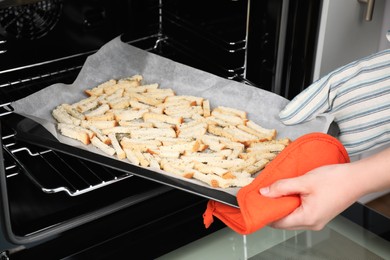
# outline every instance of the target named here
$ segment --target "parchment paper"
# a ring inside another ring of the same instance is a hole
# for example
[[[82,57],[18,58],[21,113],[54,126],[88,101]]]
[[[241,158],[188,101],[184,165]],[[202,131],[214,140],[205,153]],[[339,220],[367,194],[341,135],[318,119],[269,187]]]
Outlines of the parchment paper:
[[[106,44],[96,53],[88,57],[74,83],[69,85],[60,83],[52,85],[23,99],[17,101],[12,104],[16,112],[36,120],[52,133],[60,142],[108,156],[91,145],[86,146],[77,141],[59,135],[56,130],[55,121],[51,115],[51,111],[60,104],[65,103],[71,104],[78,101],[86,96],[83,91],[110,79],[117,79],[138,74],[143,76],[145,84],[159,83],[161,88],[173,88],[178,95],[190,95],[199,96],[210,100],[211,108],[221,105],[236,108],[246,111],[249,119],[267,128],[277,129],[278,133],[277,138],[288,137],[293,140],[304,134],[312,132],[327,132],[332,120],[329,116],[318,117],[312,121],[294,126],[285,126],[279,120],[278,114],[289,101],[282,97],[264,90],[231,80],[225,79],[203,71],[184,65],[140,49],[123,42],[117,37]],[[220,189],[235,196],[239,188]],[[199,181],[186,179],[187,181],[212,188]],[[176,179],[181,177],[170,175]],[[162,171],[161,174],[169,174]]]

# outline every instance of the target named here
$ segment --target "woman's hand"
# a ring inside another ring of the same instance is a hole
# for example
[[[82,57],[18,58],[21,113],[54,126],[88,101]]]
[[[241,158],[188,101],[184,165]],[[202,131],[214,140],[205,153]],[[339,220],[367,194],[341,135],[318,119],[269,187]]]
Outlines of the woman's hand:
[[[301,176],[294,178],[280,180],[275,182],[271,185],[260,189],[260,193],[264,196],[274,198],[292,194],[300,196],[301,204],[297,209],[287,216],[270,224],[273,228],[287,229],[292,230],[303,229],[320,230],[332,219],[352,204],[362,196],[374,192],[386,190],[390,189],[390,147],[369,157],[350,163],[323,166],[315,169]]]
[[[267,187],[260,189],[260,193],[264,196],[274,198],[282,196],[294,194],[300,196],[301,204],[297,209],[287,216],[277,221],[270,224],[271,227],[282,229],[294,230],[301,229],[320,230],[332,219],[359,198],[360,193],[354,185],[353,174],[349,172],[349,164],[333,165],[323,166],[313,170],[302,176],[294,178],[280,180]]]

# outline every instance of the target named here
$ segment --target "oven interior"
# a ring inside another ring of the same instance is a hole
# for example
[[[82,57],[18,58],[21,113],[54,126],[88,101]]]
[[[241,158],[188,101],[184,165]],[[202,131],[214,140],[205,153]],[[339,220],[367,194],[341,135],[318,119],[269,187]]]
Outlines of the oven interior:
[[[191,4],[187,1],[169,0],[132,0],[122,1],[86,0],[82,1],[74,0],[16,1],[0,1],[0,140],[2,147],[0,151],[0,171],[2,232],[7,242],[2,246],[2,250],[20,245],[26,246],[53,238],[81,230],[92,222],[97,222],[112,218],[113,214],[122,215],[121,220],[130,219],[124,226],[134,234],[142,233],[146,240],[147,226],[154,227],[153,223],[166,220],[173,215],[185,214],[181,222],[195,226],[192,236],[177,236],[181,243],[213,231],[213,229],[205,231],[201,218],[207,201],[197,196],[137,177],[128,172],[123,172],[18,140],[14,127],[12,102],[25,97],[57,82],[70,84],[74,81],[86,58],[107,42],[118,36],[125,42],[145,50],[220,76],[273,91],[275,79],[276,61],[281,59],[277,50],[280,46],[279,35],[285,6],[282,1],[219,0],[211,1],[201,0]],[[309,32],[315,31],[319,5],[312,2],[305,8],[300,8],[300,1],[291,1],[288,10],[296,10],[284,22],[299,29],[297,18],[303,23],[310,19],[312,23],[304,28]],[[312,54],[305,49],[313,45],[315,34],[311,32],[309,37],[298,37],[286,34],[286,40],[302,47],[295,49],[291,44],[286,52],[291,56],[291,51],[306,52],[306,62],[295,64],[291,59],[288,64],[302,70],[310,64]],[[299,77],[286,68],[280,77],[285,81],[298,81],[298,87],[289,91],[289,95],[294,95],[310,77],[304,73],[299,80],[290,77]],[[113,236],[118,236],[120,228],[112,228]],[[253,45],[248,44],[248,36],[253,38]],[[89,240],[93,241],[94,232],[90,231]],[[306,12],[305,16],[299,17],[299,11]],[[224,226],[215,224],[215,230]],[[169,246],[159,252],[170,250]],[[80,243],[85,247],[92,245]]]
[[[105,1],[49,0],[18,5],[0,6],[0,103],[0,132],[2,148],[0,155],[2,210],[1,215],[5,240],[14,245],[2,245],[3,250],[16,245],[29,246],[56,237],[65,237],[68,232],[76,232],[92,222],[109,218],[115,213],[119,215],[127,211],[129,223],[119,225],[135,233],[154,223],[185,212],[182,222],[196,227],[193,235],[177,239],[189,240],[206,233],[201,219],[206,199],[137,177],[128,172],[123,172],[62,153],[40,147],[17,139],[12,111],[12,102],[58,82],[71,84],[76,77],[86,58],[111,39],[120,35],[123,41],[143,49],[216,74],[228,78],[242,80],[245,53],[246,19],[248,3],[244,1],[216,1],[212,4],[204,2],[190,7],[182,1],[121,1],[115,4]],[[186,223],[197,220],[197,223]],[[223,227],[216,225],[215,229]]]

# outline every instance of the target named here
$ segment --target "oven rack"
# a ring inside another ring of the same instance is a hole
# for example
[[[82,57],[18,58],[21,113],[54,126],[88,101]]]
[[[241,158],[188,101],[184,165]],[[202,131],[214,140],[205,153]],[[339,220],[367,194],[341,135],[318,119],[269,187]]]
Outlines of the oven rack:
[[[75,78],[87,56],[92,54],[96,51],[91,51],[43,63],[35,64],[18,68],[12,70],[0,71],[3,79],[0,82],[0,107],[10,104],[12,101],[17,100],[55,83],[60,82],[70,84]],[[197,52],[186,46],[185,42],[172,38],[158,34],[154,34],[143,38],[124,41],[128,43],[145,50],[174,60],[180,62],[189,63],[196,68],[208,71],[225,78],[235,80],[242,82],[249,82],[244,78],[245,67],[243,63],[232,67],[222,66],[216,61],[215,57],[209,55],[202,52]],[[238,52],[243,56],[242,52],[246,49],[240,46],[238,49],[225,49],[224,51],[233,53]],[[121,37],[126,39],[126,34]],[[227,62],[223,64],[231,64]]]
[[[159,41],[156,46],[151,52],[156,52],[154,53],[160,54],[161,50],[159,49],[163,49],[163,52],[171,52],[168,50],[175,50],[176,53],[180,53],[180,58],[172,57],[178,61],[184,57],[185,59],[190,60],[193,65],[203,70],[206,63],[208,65],[207,70],[208,71],[225,78],[233,80],[241,81],[245,81],[244,76],[244,66],[235,67],[231,68],[222,66],[206,55],[199,53],[194,52],[185,45],[179,41],[175,39],[171,38],[166,38]]]
[[[150,36],[141,39],[124,41],[127,43],[145,50],[173,60],[179,62],[186,64],[191,64],[192,67],[206,71],[228,79],[244,82],[246,81],[245,76],[244,53],[245,49],[236,50],[236,55],[242,56],[242,61],[231,66],[226,65],[233,63],[225,62],[221,65],[218,58],[217,59],[208,53],[198,51],[188,47],[188,44],[174,37],[164,36],[158,34]],[[146,41],[148,45],[144,46]],[[228,52],[230,51],[226,50],[224,51]]]
[[[212,68],[204,70],[212,70],[215,74],[215,69],[217,69],[217,75],[230,79],[236,79],[238,76],[243,77],[245,68],[245,57],[247,48],[246,43],[246,35],[236,36],[232,38],[228,36],[224,38],[211,30],[212,29],[205,28],[193,21],[182,18],[169,11],[169,9],[165,9],[162,15],[162,29],[161,34],[165,36],[163,43],[172,46],[183,54],[188,56],[192,59],[196,59],[196,64],[201,64],[200,68],[206,64],[211,64]]]
[[[230,39],[225,39],[220,35],[218,35],[210,29],[203,27],[195,22],[183,18],[173,13],[168,10],[164,10],[162,15],[163,19],[163,29],[162,33],[170,37],[177,37],[177,39],[183,38],[182,34],[171,33],[169,29],[164,29],[164,26],[172,26],[177,28],[173,29],[175,33],[177,29],[180,30],[186,34],[191,35],[195,35],[200,41],[207,42],[210,46],[214,46],[225,52],[227,54],[236,53],[242,51],[246,49],[246,36],[244,35],[237,37],[233,37]],[[230,32],[224,34],[230,34],[233,27],[226,26],[226,21],[224,21],[226,31]],[[222,28],[218,26],[214,26],[214,27]],[[225,33],[220,32],[221,35]],[[215,20],[213,23],[216,24]]]
[[[124,32],[121,36],[124,41],[137,47],[177,61],[186,63],[200,69],[214,73],[225,78],[246,82],[244,78],[245,71],[246,35],[232,36],[231,31],[238,25],[234,23],[228,28],[224,28],[226,32],[216,32],[211,28],[206,28],[195,21],[193,17],[182,17],[170,9],[168,4],[164,3],[164,8],[160,7],[160,17],[157,31],[149,32],[142,36]],[[68,78],[67,74],[74,75],[80,70],[85,59],[97,50],[91,50],[34,64],[17,67],[0,71],[1,78],[0,83],[0,104],[13,101],[33,93],[55,82],[72,83],[71,80],[63,82]],[[0,43],[1,49],[0,55],[14,50],[7,43],[7,39],[2,39]],[[219,22],[217,18],[208,18],[217,20],[210,23],[214,25]],[[243,20],[240,26],[245,26]],[[191,41],[192,48],[188,47]]]
[[[7,178],[11,178],[20,174],[24,174],[45,193],[53,193],[64,192],[71,196],[77,196],[128,178],[133,176],[132,174],[125,172],[114,170],[110,168],[102,166],[59,152],[39,147],[29,143],[26,143],[16,139],[17,133],[7,125],[7,116],[3,116],[2,127],[2,136],[1,140],[4,157],[4,170]]]

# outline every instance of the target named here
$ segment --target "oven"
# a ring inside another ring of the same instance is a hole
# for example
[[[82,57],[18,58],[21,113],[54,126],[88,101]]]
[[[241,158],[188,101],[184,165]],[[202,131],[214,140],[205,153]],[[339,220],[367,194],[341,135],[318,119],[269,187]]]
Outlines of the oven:
[[[121,171],[61,152],[48,149],[14,138],[18,134],[14,126],[16,118],[11,103],[58,82],[70,84],[74,81],[88,56],[94,53],[107,42],[119,35],[125,43],[224,78],[240,82],[273,92],[290,99],[302,90],[313,78],[313,64],[321,1],[245,0],[186,1],[172,0],[132,0],[116,1],[94,0],[26,0],[22,1],[4,0],[0,3],[0,138],[0,191],[1,197],[0,212],[1,216],[0,247],[1,259],[25,259],[33,257],[44,259],[98,259],[140,256],[144,259],[152,259],[223,228],[223,224],[217,220],[208,230],[204,228],[202,216],[208,199],[190,193],[132,175],[131,172]]]

